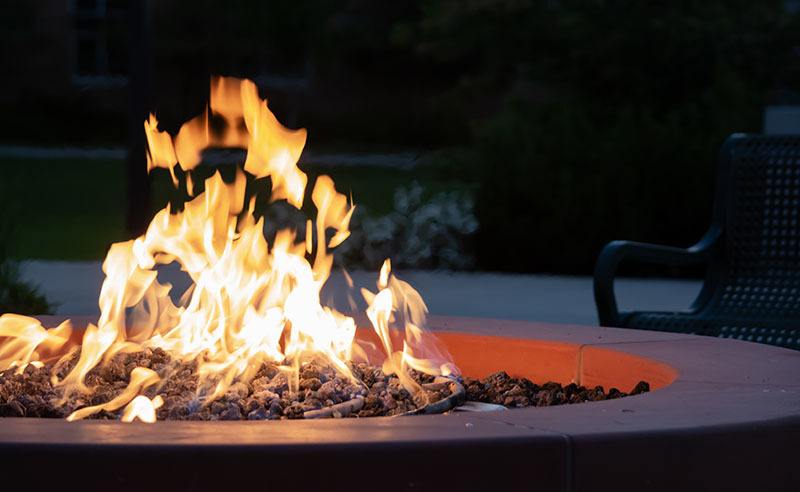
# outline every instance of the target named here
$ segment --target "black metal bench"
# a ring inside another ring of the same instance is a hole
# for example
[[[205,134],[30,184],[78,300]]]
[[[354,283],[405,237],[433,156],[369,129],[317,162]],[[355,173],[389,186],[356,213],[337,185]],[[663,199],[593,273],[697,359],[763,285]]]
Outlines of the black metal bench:
[[[715,196],[711,227],[698,243],[687,249],[627,241],[613,241],[603,249],[596,264],[594,276],[594,294],[601,325],[697,334],[746,340],[800,349],[800,136],[773,136],[733,134],[723,144],[718,165]],[[613,283],[618,265],[626,260],[675,266],[707,265],[707,274],[700,294],[688,310],[671,312],[618,312]]]

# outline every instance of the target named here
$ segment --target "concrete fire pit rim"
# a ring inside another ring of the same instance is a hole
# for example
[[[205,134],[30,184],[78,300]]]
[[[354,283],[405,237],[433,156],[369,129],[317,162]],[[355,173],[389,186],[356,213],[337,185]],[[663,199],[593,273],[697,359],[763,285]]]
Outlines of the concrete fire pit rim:
[[[574,347],[581,358],[582,371],[590,371],[593,364],[619,354],[658,361],[676,369],[676,379],[662,389],[646,394],[610,401],[542,408],[515,409],[497,412],[405,417],[282,422],[159,422],[153,425],[140,424],[128,425],[117,422],[70,422],[47,419],[0,419],[0,443],[93,445],[268,446],[313,446],[329,444],[380,445],[414,442],[476,442],[488,439],[550,439],[554,437],[629,436],[721,429],[726,431],[755,426],[800,425],[800,380],[800,352],[744,342],[664,333],[515,321],[431,316],[430,326],[441,333],[442,339],[460,334],[498,336],[559,343]],[[77,326],[88,319],[74,317]],[[49,324],[59,319],[42,319]]]

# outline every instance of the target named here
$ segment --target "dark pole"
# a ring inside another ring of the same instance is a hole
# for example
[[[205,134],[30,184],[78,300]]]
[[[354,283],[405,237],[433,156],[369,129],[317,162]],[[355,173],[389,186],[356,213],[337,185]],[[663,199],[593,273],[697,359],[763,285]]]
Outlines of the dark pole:
[[[146,141],[143,127],[143,123],[152,109],[152,57],[150,33],[150,25],[148,0],[133,0],[129,3],[128,18],[129,62],[128,89],[129,106],[128,111],[127,191],[127,230],[136,237],[145,231],[149,220],[149,181],[146,169]]]

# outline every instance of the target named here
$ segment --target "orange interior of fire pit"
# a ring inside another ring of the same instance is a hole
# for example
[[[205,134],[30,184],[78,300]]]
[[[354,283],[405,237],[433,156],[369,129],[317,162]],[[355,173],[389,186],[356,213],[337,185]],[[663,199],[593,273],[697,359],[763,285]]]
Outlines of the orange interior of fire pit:
[[[436,332],[436,336],[440,340],[464,375],[479,379],[499,371],[504,371],[513,377],[525,377],[539,384],[550,381],[566,384],[574,382],[588,387],[602,386],[607,390],[613,387],[623,391],[629,391],[640,381],[647,381],[653,391],[671,384],[678,376],[678,371],[666,363],[618,351],[592,346],[591,351],[578,344],[541,340],[479,335],[456,332]],[[357,339],[373,342],[379,340],[372,329],[358,329]]]
[[[573,382],[589,387],[599,385],[607,389],[614,387],[627,392],[640,381],[647,381],[652,391],[662,388],[677,380],[678,371],[666,363],[618,351],[594,346],[589,350],[578,344],[543,340],[479,335],[457,332],[439,332],[434,333],[452,357],[455,363],[466,376],[481,378],[499,371],[504,371],[513,377],[525,377],[537,383],[552,381],[564,384]],[[379,345],[379,339],[372,328],[358,328],[357,339]],[[385,356],[378,350],[366,350],[372,362],[381,362]],[[84,329],[78,329],[73,334],[73,343],[79,343]]]
[[[545,340],[479,335],[457,332],[439,332],[434,333],[450,354],[464,375],[476,378],[482,378],[498,371],[504,371],[513,377],[525,377],[537,383],[552,381],[564,384],[573,382],[589,387],[599,385],[607,389],[614,387],[627,392],[640,381],[647,381],[652,391],[662,388],[677,380],[678,371],[669,364],[619,351],[592,346],[590,351],[578,344]],[[358,328],[356,339],[379,345],[379,339],[372,328]],[[372,362],[380,362],[385,356],[378,350],[366,349]],[[80,329],[73,332],[73,342],[79,343],[84,331]]]

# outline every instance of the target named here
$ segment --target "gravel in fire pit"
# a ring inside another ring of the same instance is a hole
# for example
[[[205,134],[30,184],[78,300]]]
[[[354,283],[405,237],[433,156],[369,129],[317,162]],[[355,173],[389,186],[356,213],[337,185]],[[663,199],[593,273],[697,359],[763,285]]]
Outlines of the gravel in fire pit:
[[[498,372],[482,379],[465,378],[463,383],[466,388],[466,400],[501,405],[511,408],[534,406],[538,407],[606,400],[648,392],[650,388],[647,382],[641,381],[628,393],[612,387],[606,392],[602,386],[589,388],[572,383],[565,385],[553,382],[548,382],[540,386],[525,378],[514,378],[503,372]]]
[[[444,383],[428,375],[412,372],[412,378],[424,388],[414,395],[405,390],[396,376],[384,374],[380,368],[361,363],[350,365],[353,372],[363,385],[340,375],[324,363],[311,361],[300,368],[298,391],[291,391],[287,374],[271,363],[264,363],[251,381],[233,383],[222,396],[209,402],[207,396],[213,392],[215,380],[200,388],[195,364],[176,361],[161,349],[147,349],[138,353],[120,354],[89,372],[85,383],[93,390],[88,395],[75,394],[64,396],[62,390],[51,385],[51,373],[63,378],[77,361],[77,353],[63,365],[55,366],[51,363],[39,368],[30,365],[19,375],[12,369],[0,373],[0,417],[37,417],[64,418],[79,408],[106,403],[127,387],[132,369],[136,367],[146,367],[158,373],[162,380],[142,393],[151,398],[161,395],[165,404],[157,411],[158,420],[271,420],[328,417],[356,417],[389,416],[422,412],[428,410],[443,411],[463,402],[463,396],[452,392],[457,385]],[[607,393],[602,387],[587,388],[573,384],[565,385],[549,382],[540,386],[527,379],[510,377],[503,371],[481,379],[464,378],[461,382],[466,392],[466,400],[497,404],[510,407],[545,406],[603,400],[649,391],[649,385],[642,381],[628,394],[611,387]],[[113,412],[103,411],[89,417],[99,419],[118,419],[122,413],[122,409]],[[451,405],[436,405],[444,400]]]

